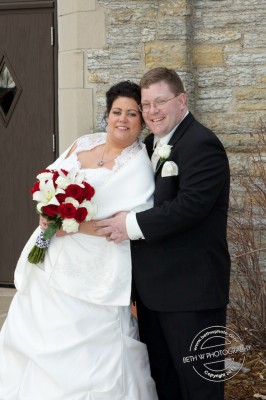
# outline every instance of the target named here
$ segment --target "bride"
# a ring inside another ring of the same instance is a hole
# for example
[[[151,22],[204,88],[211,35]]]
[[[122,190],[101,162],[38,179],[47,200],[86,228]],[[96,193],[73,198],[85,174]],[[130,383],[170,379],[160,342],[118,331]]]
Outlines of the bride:
[[[157,400],[155,385],[151,377],[146,346],[138,340],[137,324],[130,310],[131,276],[131,261],[129,242],[124,242],[118,245],[101,237],[91,236],[91,222],[82,222],[78,233],[66,235],[59,231],[51,240],[43,262],[36,265],[28,263],[27,257],[41,231],[47,224],[42,217],[39,225],[25,246],[19,259],[15,273],[16,292],[0,335],[0,400]],[[106,218],[120,211],[143,210],[151,207],[154,188],[152,168],[144,146],[138,140],[143,121],[138,109],[140,101],[140,90],[137,84],[128,81],[115,84],[106,94],[108,132],[82,136],[48,168],[69,170],[74,168],[84,172],[87,180],[95,189],[93,200],[97,207],[96,219]]]

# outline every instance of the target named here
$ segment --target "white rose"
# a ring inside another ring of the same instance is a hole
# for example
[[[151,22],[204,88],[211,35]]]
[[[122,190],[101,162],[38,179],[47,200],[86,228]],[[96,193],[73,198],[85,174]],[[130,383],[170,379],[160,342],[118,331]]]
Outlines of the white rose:
[[[161,158],[159,159],[163,159],[163,160],[168,158],[171,152],[172,145],[165,144],[161,146],[157,146],[155,150],[156,154]]]
[[[76,220],[72,218],[73,219],[67,219],[63,220],[62,227],[65,232],[70,233],[76,233],[78,232],[79,224]]]
[[[97,211],[97,205],[96,205],[89,201],[85,201],[81,203],[80,207],[85,207],[87,209],[88,213],[86,218],[85,221],[89,221],[96,215]]]

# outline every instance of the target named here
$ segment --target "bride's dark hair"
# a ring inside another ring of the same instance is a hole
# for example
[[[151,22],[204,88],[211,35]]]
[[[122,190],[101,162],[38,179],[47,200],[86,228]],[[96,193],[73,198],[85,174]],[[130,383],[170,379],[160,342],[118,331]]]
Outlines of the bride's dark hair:
[[[119,97],[125,97],[130,98],[136,101],[137,104],[140,104],[141,100],[141,93],[140,86],[137,84],[128,80],[129,81],[123,81],[116,84],[111,87],[106,93],[106,110],[105,119],[109,114],[111,109],[114,101]]]

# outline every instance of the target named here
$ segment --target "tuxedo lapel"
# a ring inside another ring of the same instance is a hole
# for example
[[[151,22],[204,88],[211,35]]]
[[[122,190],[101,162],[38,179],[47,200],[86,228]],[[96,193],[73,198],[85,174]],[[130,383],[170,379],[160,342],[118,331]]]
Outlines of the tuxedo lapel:
[[[194,119],[193,115],[189,112],[189,113],[183,120],[176,129],[171,138],[168,144],[172,146],[171,152],[169,158],[171,158],[171,154],[173,150],[177,143],[183,135],[188,127]],[[158,173],[161,169],[165,161],[160,161],[159,159],[155,172],[155,179],[158,175]]]
[[[145,138],[144,143],[146,146],[147,152],[149,156],[150,160],[153,152],[154,135],[152,134],[151,134],[149,135]]]
[[[193,115],[189,112],[189,113],[183,120],[177,128],[173,135],[172,136],[168,144],[173,146],[173,148],[183,135],[188,127],[194,119]]]

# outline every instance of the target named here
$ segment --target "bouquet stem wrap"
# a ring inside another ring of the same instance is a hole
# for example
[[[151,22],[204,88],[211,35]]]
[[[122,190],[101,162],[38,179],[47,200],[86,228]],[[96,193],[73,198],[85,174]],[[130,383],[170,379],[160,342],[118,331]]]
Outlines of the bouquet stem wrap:
[[[55,233],[60,227],[54,223],[52,224],[48,224],[48,228],[44,231],[41,231],[41,232],[37,238],[36,242],[34,246],[30,252],[28,256],[28,261],[34,264],[42,263],[44,260],[45,254],[48,248],[51,239],[54,235]]]

